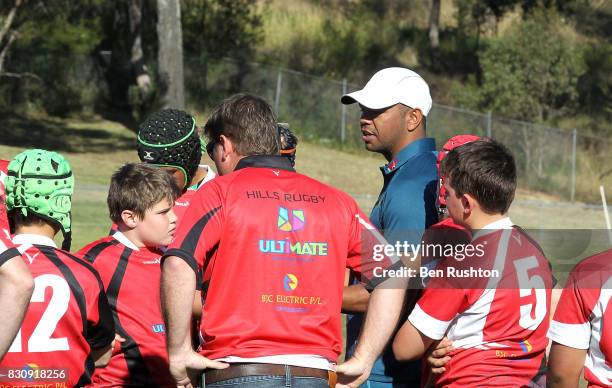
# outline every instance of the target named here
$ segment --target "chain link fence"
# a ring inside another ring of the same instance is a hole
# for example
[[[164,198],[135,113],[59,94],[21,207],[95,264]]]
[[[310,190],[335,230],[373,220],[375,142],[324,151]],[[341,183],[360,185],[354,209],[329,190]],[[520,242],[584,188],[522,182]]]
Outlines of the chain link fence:
[[[186,57],[184,63],[186,99],[189,110],[205,114],[222,99],[236,92],[249,92],[262,96],[273,105],[280,121],[288,122],[301,139],[316,141],[344,149],[363,150],[359,123],[360,111],[357,105],[344,106],[340,102],[340,95],[360,89],[362,85],[310,75],[287,69],[226,59]],[[579,129],[569,130],[554,128],[498,117],[490,112],[484,113],[438,104],[434,104],[427,120],[428,135],[434,137],[439,148],[449,138],[457,134],[469,133],[496,138],[508,146],[516,157],[519,173],[519,187],[539,194],[546,193],[566,201],[600,202],[599,185],[611,188],[612,174],[601,176],[612,164],[612,139],[584,136]],[[85,56],[67,63],[60,58],[53,61],[37,60],[24,65],[20,70],[34,74],[57,74],[52,91],[38,79],[23,80],[7,78],[0,84],[0,105],[8,107],[32,105],[31,101],[39,101],[49,113],[61,115],[72,106],[92,110],[110,100],[104,69],[105,55]],[[128,88],[134,88],[127,79],[121,84]]]
[[[493,137],[508,146],[516,157],[519,174],[519,187],[536,192],[547,193],[571,202],[578,198],[593,202],[597,201],[601,166],[612,165],[612,139],[582,136],[577,129],[566,130],[498,117],[490,112],[484,113],[438,104],[434,104],[427,120],[428,135],[434,137],[438,146],[454,135],[466,133]],[[274,107],[278,115],[279,121],[288,122],[300,137],[335,145],[342,148],[362,149],[359,121],[360,112],[356,105],[345,106],[340,103],[340,96],[345,93],[360,89],[361,85],[309,75],[291,70],[275,68],[257,64],[242,64],[228,59],[203,61],[196,59],[188,59],[185,66],[194,70],[187,73],[187,84],[194,86],[199,83],[193,80],[206,77],[206,85],[188,88],[189,95],[187,99],[194,109],[201,111],[202,93],[206,94],[206,107],[211,106],[230,94],[240,91],[255,93],[267,99]]]

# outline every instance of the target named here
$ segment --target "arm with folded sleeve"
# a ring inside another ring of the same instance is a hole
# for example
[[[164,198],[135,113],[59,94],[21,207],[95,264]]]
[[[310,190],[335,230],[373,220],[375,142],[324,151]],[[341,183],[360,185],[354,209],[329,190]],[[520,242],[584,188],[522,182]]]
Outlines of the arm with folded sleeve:
[[[0,360],[8,350],[16,335],[21,326],[26,311],[34,288],[33,280],[30,272],[26,264],[15,249],[5,251],[6,257],[4,263],[0,265],[0,309],[6,318],[3,321],[3,330],[0,331]]]
[[[373,260],[374,254],[374,244],[388,244],[383,236],[372,226],[361,219],[359,223],[362,227],[353,241],[362,246],[352,251],[360,251],[347,261],[349,267],[360,274],[361,281],[370,280],[363,287],[369,294],[365,319],[354,353],[350,359],[337,367],[339,378],[337,387],[358,387],[367,379],[374,363],[389,341],[395,330],[404,305],[404,301],[409,280],[405,278],[387,278],[373,276],[377,267],[385,267],[389,269],[399,269],[405,264],[396,256],[386,257],[381,260]],[[413,267],[415,263],[410,263],[408,267]],[[372,289],[371,293],[366,290]],[[367,238],[362,238],[365,234]],[[355,218],[360,219],[359,215]]]

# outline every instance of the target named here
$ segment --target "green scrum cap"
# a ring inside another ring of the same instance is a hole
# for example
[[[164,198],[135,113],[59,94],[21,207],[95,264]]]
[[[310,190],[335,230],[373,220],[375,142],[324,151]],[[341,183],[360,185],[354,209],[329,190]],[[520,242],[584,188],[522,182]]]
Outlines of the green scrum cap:
[[[64,237],[63,249],[69,250],[71,239],[71,199],[74,188],[74,177],[69,163],[63,156],[55,152],[38,149],[31,149],[23,152],[18,155],[9,163],[8,172],[5,183],[6,191],[6,205],[8,211],[20,211],[23,215],[34,214],[40,217],[60,226]]]

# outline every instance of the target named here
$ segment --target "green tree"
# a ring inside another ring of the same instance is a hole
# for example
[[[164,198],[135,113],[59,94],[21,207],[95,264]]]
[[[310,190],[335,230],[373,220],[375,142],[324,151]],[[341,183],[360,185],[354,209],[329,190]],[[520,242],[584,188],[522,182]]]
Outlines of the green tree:
[[[80,111],[84,105],[94,106],[96,92],[89,77],[91,73],[91,61],[88,56],[103,38],[99,15],[110,6],[102,0],[87,0],[76,2],[68,0],[60,0],[49,2],[30,0],[22,0],[14,3],[22,3],[11,27],[11,35],[14,39],[9,52],[5,52],[4,68],[8,73],[27,74],[32,76],[12,80],[1,85],[2,104],[12,111],[24,106],[29,108],[40,109],[55,115],[64,115],[74,111]]]
[[[191,97],[192,102],[206,103],[217,99],[217,97],[209,94],[208,75],[209,61],[229,57],[238,60],[238,69],[230,79],[230,90],[237,91],[241,89],[243,80],[248,71],[248,62],[253,60],[256,45],[262,40],[262,25],[261,16],[257,8],[257,0],[181,0],[184,50],[186,61],[185,66],[186,78],[190,79],[186,86],[188,93]]]
[[[182,0],[182,19],[184,34],[184,44],[187,52],[193,55],[227,56],[236,57],[248,57],[254,52],[255,46],[261,39],[261,17],[256,8],[257,0]]]
[[[480,60],[483,76],[480,94],[482,107],[509,117],[517,117],[525,120],[543,122],[570,111],[574,107],[578,97],[578,81],[586,68],[581,50],[564,37],[561,28],[562,22],[553,11],[543,11],[535,13],[526,20],[516,24],[502,36],[491,40],[480,56]]]

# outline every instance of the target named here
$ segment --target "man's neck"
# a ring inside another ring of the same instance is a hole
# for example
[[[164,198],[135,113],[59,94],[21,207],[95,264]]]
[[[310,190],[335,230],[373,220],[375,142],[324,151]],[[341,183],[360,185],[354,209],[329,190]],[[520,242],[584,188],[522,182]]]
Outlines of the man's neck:
[[[15,235],[24,234],[40,235],[52,239],[54,239],[56,233],[52,226],[45,224],[40,224],[38,225],[18,226],[15,231]]]
[[[195,174],[194,175],[186,189],[194,186],[198,184],[202,181],[204,180],[208,173],[208,169],[205,167],[199,166],[196,170]]]
[[[493,214],[481,213],[477,215],[472,215],[472,219],[468,221],[468,226],[472,231],[482,229],[488,225],[495,222],[508,217],[508,214],[498,214],[500,213]]]
[[[418,140],[422,139],[426,137],[425,132],[417,129],[404,138],[402,140],[392,147],[391,153],[382,153],[389,162],[395,158],[396,158],[399,153],[408,146],[412,143]]]

